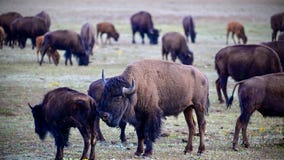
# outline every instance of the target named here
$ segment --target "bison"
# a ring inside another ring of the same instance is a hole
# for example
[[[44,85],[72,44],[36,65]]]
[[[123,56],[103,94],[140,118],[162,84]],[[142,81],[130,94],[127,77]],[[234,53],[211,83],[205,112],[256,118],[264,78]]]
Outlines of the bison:
[[[266,45],[274,50],[278,55],[279,56],[282,67],[282,70],[284,70],[284,41],[274,41],[270,42],[262,43],[262,44]]]
[[[158,60],[142,60],[128,65],[122,74],[118,76],[110,78],[106,81],[103,74],[102,78],[105,84],[98,112],[103,121],[105,121],[108,126],[115,127],[123,120],[129,123],[135,127],[138,140],[138,146],[135,155],[151,156],[153,152],[153,143],[160,135],[162,122],[162,118],[168,116],[176,116],[181,112],[183,112],[187,123],[189,132],[187,145],[185,148],[184,153],[191,152],[193,148],[192,145],[193,136],[195,132],[195,126],[193,118],[193,109],[196,113],[199,127],[200,139],[200,144],[197,152],[200,154],[205,150],[204,140],[205,128],[206,123],[205,118],[206,109],[208,106],[208,81],[205,75],[196,68],[195,67],[169,62]],[[144,142],[146,146],[144,153]]]
[[[35,127],[35,131],[38,135],[41,140],[44,140],[47,133],[50,132],[55,140],[55,144],[57,147],[57,151],[55,159],[58,160],[63,159],[63,153],[64,147],[68,145],[69,134],[71,127],[76,127],[80,132],[83,138],[84,142],[84,147],[81,159],[88,159],[87,154],[91,143],[91,148],[90,152],[89,159],[94,160],[95,158],[95,153],[96,135],[94,123],[97,114],[96,111],[96,102],[90,97],[84,94],[66,87],[58,88],[48,92],[44,97],[43,102],[33,107],[29,104],[33,115]]]
[[[102,79],[98,80],[97,80],[91,83],[88,90],[88,95],[92,97],[98,104],[100,103],[103,91],[104,85],[104,84]],[[121,142],[123,143],[127,141],[126,138],[125,134],[125,130],[127,123],[125,121],[121,120],[119,124],[119,128],[121,129],[120,138]],[[105,141],[105,139],[102,133],[101,132],[99,122],[100,121],[99,117],[97,117],[96,122],[96,130],[98,135],[96,140]],[[107,78],[106,80],[108,80]]]
[[[184,31],[184,33],[186,37],[187,42],[188,42],[188,38],[190,35],[191,41],[192,43],[196,43],[195,42],[196,35],[194,22],[192,16],[187,16],[185,17],[184,17],[182,22]]]
[[[284,41],[284,32],[281,32],[278,37],[278,41]]]
[[[6,36],[6,34],[3,28],[3,27],[0,26],[0,49],[4,48],[3,47]]]
[[[48,57],[49,61],[50,64],[51,62],[50,58],[51,59],[52,58],[55,65],[58,65],[60,59],[60,55],[58,51],[56,50],[52,50],[50,47],[47,52]],[[43,44],[44,38],[44,36],[38,36],[36,39],[36,50],[37,58],[37,62],[41,62],[39,60],[39,54]],[[53,51],[55,52],[52,52]]]
[[[230,75],[234,81],[239,81],[250,78],[254,76],[258,76],[271,73],[281,72],[282,70],[281,63],[279,57],[276,52],[272,49],[266,46],[262,45],[234,45],[236,46],[231,46],[223,48],[216,54],[215,59],[215,68],[219,77],[216,81],[216,88],[218,95],[218,99],[221,103],[224,101],[222,97],[221,88],[227,103],[228,98],[227,93],[227,80]]]
[[[36,17],[42,18],[43,19],[45,23],[47,28],[48,28],[48,32],[49,30],[51,25],[51,21],[50,17],[48,13],[44,11],[39,12],[41,13],[36,14]]]
[[[247,128],[250,118],[254,111],[258,111],[265,117],[269,116],[270,117],[284,117],[284,98],[283,100],[284,94],[284,73],[272,73],[274,74],[269,74],[261,76],[258,76],[245,80],[236,83],[232,93],[232,95],[228,103],[228,107],[232,105],[233,97],[234,92],[236,87],[239,86],[238,92],[239,102],[241,110],[241,114],[238,118],[236,123],[234,136],[233,143],[233,149],[238,151],[238,143],[239,133],[242,128],[243,143],[245,147],[249,147],[250,143],[249,145],[247,134]]]
[[[276,14],[275,14],[271,16],[270,21],[272,31],[273,29],[272,36],[272,41],[275,41],[277,36],[277,32],[280,31],[280,32],[284,31],[284,12]]]
[[[108,22],[100,22],[102,23],[98,23],[97,26],[97,33],[96,37],[98,40],[98,35],[100,34],[101,43],[103,44],[102,37],[102,36],[105,32],[107,35],[107,37],[105,43],[106,44],[108,40],[110,45],[111,41],[110,43],[110,38],[112,38],[116,41],[118,41],[119,37],[119,33],[116,30],[113,24]]]
[[[88,55],[93,55],[93,48],[95,43],[94,30],[93,25],[89,23],[86,23],[82,26],[80,36],[81,36],[82,42],[84,49]]]
[[[23,17],[20,13],[16,12],[6,12],[8,13],[4,13],[0,15],[0,26],[2,26],[3,27],[5,32],[7,36],[5,40],[5,45],[13,46],[11,45],[14,43],[13,40],[14,38],[12,36],[10,26],[13,21],[18,18],[22,18]]]
[[[150,44],[158,44],[159,32],[158,30],[154,28],[154,25],[152,21],[152,18],[149,12],[141,11],[131,16],[130,22],[131,20],[132,36],[132,43],[136,43],[135,40],[135,33],[138,32],[139,32],[142,39],[142,44],[144,44],[144,35],[145,33],[148,37],[150,41]]]
[[[88,65],[89,63],[89,56],[86,52],[83,47],[82,42],[80,35],[75,32],[71,30],[55,30],[57,31],[49,32],[44,35],[44,41],[43,46],[41,50],[42,55],[40,63],[41,66],[43,59],[43,58],[48,49],[50,48],[53,50],[57,49],[62,50],[66,50],[65,55],[65,65],[67,65],[67,61],[69,60],[71,65],[73,64],[71,58],[71,54],[74,54],[78,59],[78,63],[80,66],[83,65]]]
[[[188,65],[192,65],[193,63],[193,54],[189,49],[188,47],[185,39],[184,36],[177,32],[167,32],[162,38],[162,59],[164,59],[164,56],[166,60],[168,60],[168,55],[170,51],[172,60],[173,61],[175,62],[176,58],[178,57],[182,63]]]
[[[242,39],[244,45],[245,44],[247,43],[247,36],[245,35],[245,31],[244,27],[241,23],[233,21],[234,22],[229,22],[227,25],[227,35],[226,44],[228,44],[228,38],[231,31],[232,33],[232,38],[234,42],[235,45],[236,43],[234,37],[235,33],[237,36],[238,40],[238,44],[240,44],[240,39]]]

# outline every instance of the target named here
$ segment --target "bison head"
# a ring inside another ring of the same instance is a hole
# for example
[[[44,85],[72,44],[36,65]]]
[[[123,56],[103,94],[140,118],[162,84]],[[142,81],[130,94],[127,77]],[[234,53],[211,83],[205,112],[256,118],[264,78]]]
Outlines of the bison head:
[[[151,31],[150,29],[150,33],[148,35],[150,41],[150,45],[151,44],[153,45],[158,44],[159,32],[160,31],[156,29],[152,29]]]
[[[186,52],[188,53],[183,54],[179,54],[178,57],[182,63],[183,64],[188,65],[192,65],[193,63],[193,53],[190,51]]]
[[[118,41],[119,37],[119,33],[115,33],[113,37],[115,41]]]
[[[244,35],[242,39],[243,40],[243,44],[246,44],[247,42],[247,37]]]
[[[79,66],[83,66],[81,65],[87,66],[89,63],[89,55],[86,53],[79,55],[78,58],[78,62]]]
[[[29,104],[28,104],[32,111],[33,117],[34,119],[35,131],[39,136],[42,141],[45,137],[47,133],[47,128],[46,123],[44,119],[44,115],[42,113],[42,105],[36,105],[33,107]]]
[[[132,100],[132,96],[135,92],[135,83],[133,79],[131,86],[129,83],[124,77],[118,76],[119,77],[114,77],[109,79],[105,84],[104,89],[102,96],[101,102],[99,106],[99,114],[101,118],[108,126],[113,127],[117,127],[119,124],[125,113],[128,109],[130,109]],[[102,79],[104,80],[104,75]]]

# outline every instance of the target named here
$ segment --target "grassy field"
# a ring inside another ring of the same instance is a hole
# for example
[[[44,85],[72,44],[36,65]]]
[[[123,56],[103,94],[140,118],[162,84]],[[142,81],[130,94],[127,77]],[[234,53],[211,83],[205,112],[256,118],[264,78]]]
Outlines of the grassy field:
[[[79,32],[82,25],[86,22],[94,24],[103,21],[113,22],[120,34],[119,42],[114,42],[110,45],[97,44],[94,49],[94,54],[91,58],[91,64],[86,67],[79,67],[73,57],[74,66],[64,66],[63,51],[60,51],[61,57],[59,65],[45,63],[40,67],[36,61],[35,50],[31,49],[30,40],[26,49],[4,47],[0,52],[0,159],[53,159],[56,151],[53,139],[50,135],[43,143],[35,133],[32,115],[27,103],[35,104],[40,103],[45,93],[55,88],[65,86],[86,93],[91,82],[100,78],[102,68],[107,76],[114,76],[119,74],[125,69],[126,65],[134,61],[145,59],[161,59],[161,40],[158,45],[152,46],[148,44],[148,38],[145,45],[140,44],[140,37],[136,36],[137,45],[131,44],[132,38],[129,19],[132,14],[141,10],[146,10],[151,13],[156,27],[161,30],[161,35],[171,31],[177,31],[183,33],[181,22],[184,16],[191,14],[195,21],[197,33],[196,44],[188,43],[189,47],[194,53],[194,65],[207,75],[210,83],[210,115],[206,117],[207,124],[205,141],[206,151],[201,157],[196,155],[200,138],[195,137],[193,154],[182,155],[186,144],[183,140],[187,138],[187,127],[182,114],[177,117],[170,117],[165,120],[163,126],[163,132],[168,133],[169,137],[160,137],[154,145],[154,154],[150,159],[284,159],[284,118],[264,118],[256,111],[251,118],[248,128],[249,140],[252,146],[248,149],[241,147],[239,152],[232,151],[232,141],[236,120],[240,113],[236,94],[232,108],[227,110],[224,104],[219,104],[215,88],[215,82],[217,75],[214,69],[214,56],[222,48],[226,46],[225,30],[227,22],[234,20],[240,21],[244,24],[249,43],[259,43],[271,40],[270,15],[284,11],[284,1],[278,0],[267,1],[263,0],[183,0],[179,1],[169,0],[144,1],[132,0],[119,0],[114,2],[110,0],[99,1],[95,0],[72,1],[64,0],[60,1],[50,0],[43,1],[35,0],[0,0],[0,13],[11,11],[17,11],[25,16],[35,15],[43,9],[50,14],[52,23],[51,30],[62,29],[71,29]],[[96,154],[98,159],[144,159],[134,156],[137,144],[136,135],[133,126],[127,126],[126,134],[128,139],[128,144],[121,144],[119,138],[119,129],[106,127],[105,123],[101,123],[102,131],[107,141],[103,143],[98,142],[96,146]],[[83,147],[83,141],[77,129],[71,129],[70,146],[65,149],[65,159],[79,159]],[[228,86],[228,93],[231,94],[234,82],[230,79]],[[232,38],[228,43],[233,44]]]

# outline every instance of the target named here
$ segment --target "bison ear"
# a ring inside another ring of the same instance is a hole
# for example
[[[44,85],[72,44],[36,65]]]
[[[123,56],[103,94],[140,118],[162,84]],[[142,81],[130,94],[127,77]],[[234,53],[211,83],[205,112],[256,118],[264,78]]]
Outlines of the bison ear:
[[[104,69],[102,69],[102,80],[104,85],[107,83],[106,78],[105,80]]]
[[[131,87],[127,88],[123,87],[122,89],[122,93],[125,94],[129,95],[135,92],[136,88],[135,87],[135,81],[132,77],[132,82]]]
[[[32,111],[34,108],[34,106],[33,108],[29,102],[28,105],[31,109]]]

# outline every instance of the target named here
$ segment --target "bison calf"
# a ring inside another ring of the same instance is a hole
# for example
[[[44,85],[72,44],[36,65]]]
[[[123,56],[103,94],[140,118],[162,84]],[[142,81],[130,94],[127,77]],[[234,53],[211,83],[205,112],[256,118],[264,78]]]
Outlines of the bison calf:
[[[55,65],[58,65],[60,59],[60,55],[58,51],[56,50],[52,50],[50,47],[47,51],[48,59],[49,59],[49,63],[51,63],[51,60],[50,59],[52,58]],[[40,62],[39,58],[39,54],[42,47],[43,46],[44,36],[38,36],[36,39],[36,47],[37,61]]]
[[[68,145],[69,132],[71,127],[75,127],[79,129],[84,141],[84,147],[81,159],[88,159],[87,155],[89,148],[90,143],[91,147],[89,159],[95,159],[95,153],[96,135],[94,123],[96,116],[96,104],[94,100],[90,97],[84,94],[74,90],[67,88],[58,88],[47,93],[44,97],[43,102],[33,107],[29,103],[34,119],[35,131],[42,141],[45,137],[49,131],[55,139],[55,144],[57,147],[57,151],[55,159],[58,160],[63,159],[63,151],[64,147]]]
[[[168,56],[169,52],[171,53],[171,57],[174,62],[175,62],[176,58],[178,57],[182,63],[188,65],[192,65],[193,61],[193,54],[189,49],[188,47],[185,39],[184,36],[177,32],[167,32],[162,38],[162,59],[164,59],[164,56],[166,60],[168,60]]]
[[[269,116],[270,117],[284,117],[284,98],[283,100],[284,94],[284,73],[276,73],[272,74],[266,74],[268,75],[254,77],[247,80],[241,81],[236,84],[233,90],[232,95],[229,101],[227,107],[231,106],[235,89],[239,85],[238,95],[241,110],[241,114],[237,120],[235,128],[233,143],[233,149],[238,151],[238,143],[239,133],[242,128],[243,143],[245,147],[249,147],[249,144],[247,134],[247,128],[250,118],[254,111],[258,111],[265,117]]]
[[[227,35],[226,44],[228,44],[228,38],[231,31],[232,33],[232,38],[234,42],[235,45],[236,43],[234,37],[235,33],[237,36],[238,40],[238,44],[240,44],[240,39],[242,39],[244,45],[245,44],[247,43],[247,36],[245,34],[245,30],[243,25],[238,22],[234,22],[236,21],[232,22],[231,22],[227,24]]]
[[[116,41],[118,41],[119,37],[119,33],[116,30],[113,24],[112,24],[108,22],[101,22],[103,23],[98,23],[97,26],[97,33],[96,37],[98,40],[98,35],[100,34],[101,43],[103,44],[102,36],[105,32],[107,35],[107,37],[105,43],[106,44],[108,40],[110,45],[111,44],[110,39],[111,38],[112,38]]]

